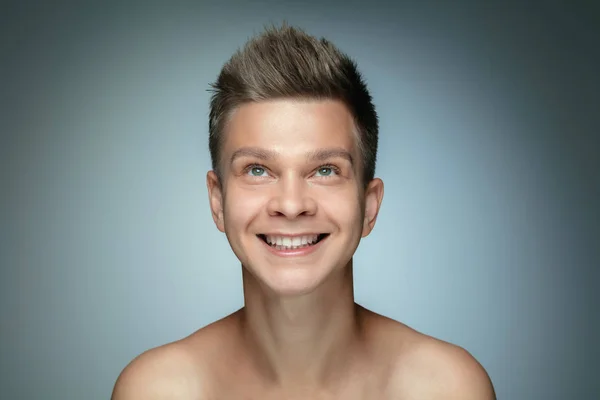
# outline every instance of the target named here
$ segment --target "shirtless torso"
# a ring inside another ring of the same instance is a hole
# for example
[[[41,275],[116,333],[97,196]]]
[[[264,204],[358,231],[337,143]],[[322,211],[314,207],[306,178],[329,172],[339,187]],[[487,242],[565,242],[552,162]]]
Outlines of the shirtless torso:
[[[181,340],[146,352],[134,360],[121,374],[114,389],[113,400],[156,399],[206,400],[233,399],[262,399],[338,399],[351,400],[374,399],[389,400],[417,399],[421,400],[436,399],[486,400],[495,398],[492,386],[486,372],[470,354],[461,348],[420,333],[402,324],[369,311],[357,305],[357,311],[363,330],[361,351],[341,374],[317,389],[306,387],[285,387],[259,373],[239,333],[241,310],[196,332]]]

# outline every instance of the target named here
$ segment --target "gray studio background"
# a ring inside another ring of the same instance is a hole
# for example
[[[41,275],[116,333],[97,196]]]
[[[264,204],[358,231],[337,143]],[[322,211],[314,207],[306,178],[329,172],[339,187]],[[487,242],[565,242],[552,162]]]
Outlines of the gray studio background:
[[[285,20],[331,40],[356,59],[373,94],[381,122],[378,173],[387,186],[383,207],[375,232],[362,243],[356,256],[356,298],[359,303],[422,331],[467,348],[488,370],[500,399],[600,399],[597,295],[599,288],[599,97],[598,16],[593,3],[539,2],[537,6],[486,2],[303,2],[217,2],[85,5],[6,3],[1,10],[0,255],[0,399],[108,399],[119,372],[136,354],[182,337],[242,306],[240,269],[224,237],[211,222],[204,179],[209,166],[207,138],[208,87],[232,52],[266,23]]]

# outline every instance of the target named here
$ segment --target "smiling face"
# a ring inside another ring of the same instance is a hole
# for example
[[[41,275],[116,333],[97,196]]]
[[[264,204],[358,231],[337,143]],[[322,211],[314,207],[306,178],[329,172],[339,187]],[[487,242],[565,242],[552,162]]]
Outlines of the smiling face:
[[[242,105],[234,112],[227,126],[220,164],[222,183],[212,171],[208,173],[207,184],[213,217],[218,228],[225,233],[234,252],[245,268],[260,282],[279,294],[300,294],[310,292],[335,271],[341,271],[350,262],[361,238],[369,234],[374,225],[383,194],[383,185],[380,179],[374,179],[365,187],[361,181],[361,156],[356,143],[352,116],[340,101],[275,100]]]

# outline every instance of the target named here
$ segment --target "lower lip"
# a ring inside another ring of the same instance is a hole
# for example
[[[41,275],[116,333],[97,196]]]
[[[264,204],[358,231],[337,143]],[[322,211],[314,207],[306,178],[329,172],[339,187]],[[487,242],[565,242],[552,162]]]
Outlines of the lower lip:
[[[273,247],[268,244],[260,238],[256,238],[259,240],[267,247],[270,252],[278,256],[283,257],[296,257],[305,256],[312,253],[318,249],[324,241],[328,239],[329,235],[328,235],[315,244],[313,245],[295,249],[287,249],[279,250]]]

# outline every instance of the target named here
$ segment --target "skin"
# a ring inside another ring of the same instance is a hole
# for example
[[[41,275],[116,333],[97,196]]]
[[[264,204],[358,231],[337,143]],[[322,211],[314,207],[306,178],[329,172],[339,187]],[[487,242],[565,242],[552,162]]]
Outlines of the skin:
[[[233,251],[242,263],[245,304],[243,308],[179,341],[147,351],[131,362],[120,375],[113,392],[113,400],[162,399],[435,399],[487,400],[496,398],[490,380],[482,366],[464,349],[422,334],[402,324],[372,312],[356,304],[353,296],[352,257],[361,239],[369,234],[374,227],[383,197],[383,182],[377,178],[365,185],[360,181],[362,166],[355,140],[352,117],[343,104],[336,101],[313,101],[288,99],[242,105],[234,112],[227,127],[223,150],[221,182],[212,170],[206,177],[212,215],[218,229],[226,234]],[[329,234],[310,254],[289,257],[273,253],[257,234],[295,234],[308,232]]]

